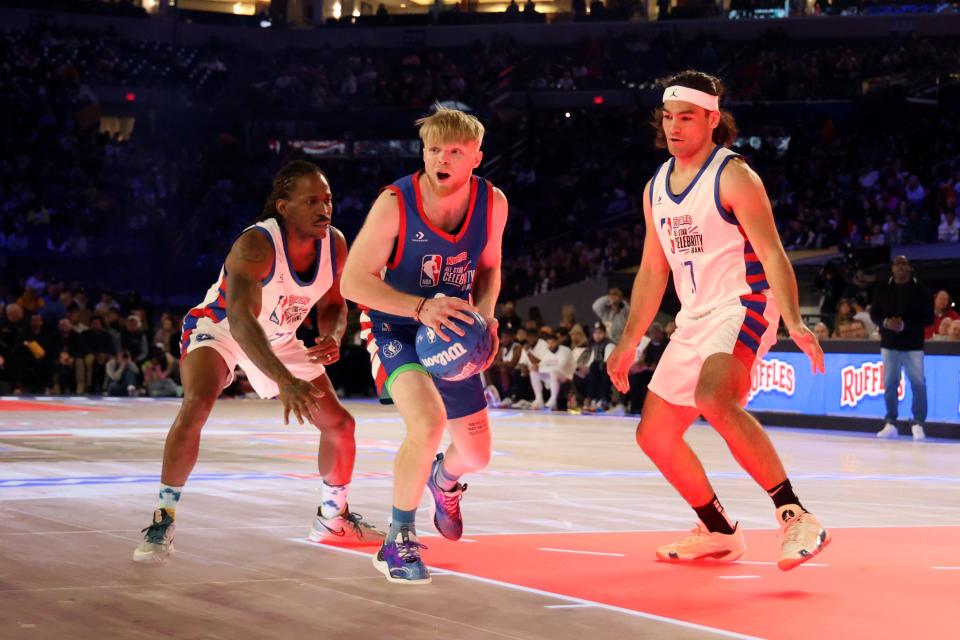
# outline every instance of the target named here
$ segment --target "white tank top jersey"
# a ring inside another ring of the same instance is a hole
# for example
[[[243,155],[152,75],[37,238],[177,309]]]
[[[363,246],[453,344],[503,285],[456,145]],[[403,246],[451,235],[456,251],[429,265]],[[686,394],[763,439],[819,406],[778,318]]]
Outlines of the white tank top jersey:
[[[286,238],[276,219],[271,219],[249,226],[244,232],[254,229],[267,237],[273,245],[275,253],[274,265],[270,273],[262,282],[262,300],[260,313],[257,319],[271,344],[281,344],[294,338],[297,329],[313,307],[330,288],[334,282],[336,266],[334,236],[331,228],[324,239],[316,241],[317,249],[316,260],[308,275],[308,280],[301,280],[287,258]],[[218,281],[210,287],[202,303],[190,311],[184,323],[184,332],[194,329],[198,320],[205,317],[225,328],[229,328],[226,312],[226,269],[224,265],[221,269]]]
[[[675,163],[673,157],[659,167],[652,180],[649,194],[652,217],[662,247],[671,268],[675,287],[684,311],[695,319],[722,305],[746,295],[759,293],[769,288],[764,270],[742,228],[732,213],[724,210],[720,202],[720,175],[727,162],[739,155],[726,148],[717,146],[686,189],[680,194],[673,194],[668,183]]]

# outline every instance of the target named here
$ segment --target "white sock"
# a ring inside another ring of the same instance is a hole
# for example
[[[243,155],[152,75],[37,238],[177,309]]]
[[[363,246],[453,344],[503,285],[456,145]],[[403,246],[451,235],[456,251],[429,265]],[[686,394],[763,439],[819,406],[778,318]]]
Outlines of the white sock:
[[[171,517],[175,517],[175,512],[184,486],[171,486],[161,483],[159,490],[159,500],[158,507],[166,510],[170,513]]]
[[[332,518],[345,512],[347,505],[347,500],[349,483],[341,485],[330,485],[323,481],[322,488],[321,515],[325,518]]]

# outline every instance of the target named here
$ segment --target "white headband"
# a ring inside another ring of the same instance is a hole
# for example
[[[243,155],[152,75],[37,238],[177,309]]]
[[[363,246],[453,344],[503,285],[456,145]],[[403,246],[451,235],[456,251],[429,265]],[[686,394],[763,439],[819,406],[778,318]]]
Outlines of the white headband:
[[[709,111],[719,111],[719,97],[702,91],[682,86],[675,86],[666,87],[663,96],[663,102],[670,100],[684,101],[701,107]]]

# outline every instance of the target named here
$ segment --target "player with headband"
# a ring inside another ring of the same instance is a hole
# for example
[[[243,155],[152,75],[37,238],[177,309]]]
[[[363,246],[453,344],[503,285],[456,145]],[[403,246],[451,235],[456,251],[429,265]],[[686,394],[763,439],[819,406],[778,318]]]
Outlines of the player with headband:
[[[682,305],[676,319],[677,328],[651,380],[636,434],[639,445],[700,518],[691,536],[659,548],[656,555],[663,561],[715,560],[732,563],[747,551],[741,526],[729,520],[699,460],[682,436],[693,421],[701,414],[724,439],[737,461],[771,497],[784,535],[778,566],[787,571],[816,556],[830,542],[830,534],[800,503],[778,455],[762,426],[744,408],[750,388],[752,369],[775,341],[781,314],[793,341],[809,358],[814,372],[824,372],[824,355],[818,341],[800,318],[796,279],[775,227],[771,206],[760,178],[741,157],[727,148],[737,137],[733,115],[720,110],[721,80],[699,71],[686,71],[664,81],[663,106],[655,113],[656,144],[672,154],[646,185],[643,198],[646,238],[641,264],[634,283],[630,313],[621,340],[607,362],[608,374],[621,393],[629,390],[628,374],[638,343],[656,314],[670,273]]]

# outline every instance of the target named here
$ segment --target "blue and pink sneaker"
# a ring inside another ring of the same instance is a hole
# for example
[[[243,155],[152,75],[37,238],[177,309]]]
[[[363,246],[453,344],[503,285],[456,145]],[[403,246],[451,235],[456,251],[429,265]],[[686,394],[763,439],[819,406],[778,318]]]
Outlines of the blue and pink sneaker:
[[[392,541],[385,542],[373,559],[373,564],[380,572],[384,574],[389,582],[401,584],[427,584],[431,583],[431,577],[420,556],[419,550],[427,547],[418,542],[416,535],[412,527],[402,526]]]
[[[435,527],[442,536],[450,540],[455,541],[461,538],[463,530],[463,524],[460,503],[462,495],[467,490],[467,485],[458,483],[452,490],[446,491],[439,487],[436,482],[436,476],[438,472],[438,468],[442,463],[444,454],[438,453],[432,466],[426,486],[430,490],[433,500],[432,510]]]

